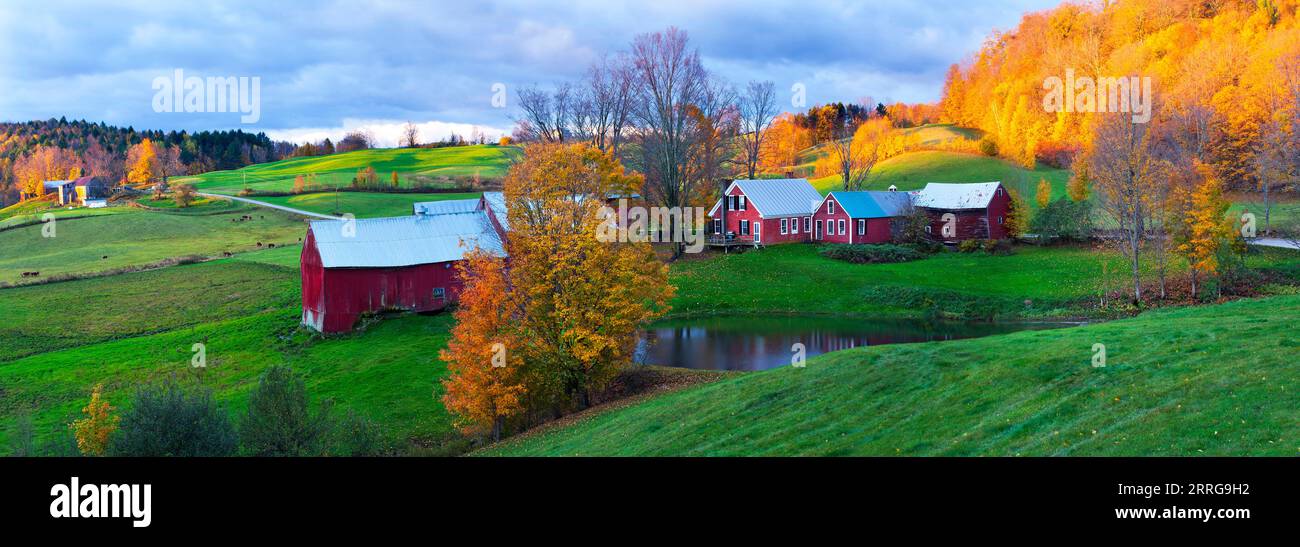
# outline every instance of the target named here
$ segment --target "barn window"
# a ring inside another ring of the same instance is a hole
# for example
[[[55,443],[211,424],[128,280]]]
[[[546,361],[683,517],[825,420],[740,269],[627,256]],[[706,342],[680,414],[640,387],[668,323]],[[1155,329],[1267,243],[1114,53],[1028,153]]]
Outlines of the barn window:
[[[804,217],[803,224],[803,232],[811,232],[811,217]]]
[[[799,230],[800,218],[793,218],[789,219],[790,223],[790,233],[795,234],[799,234]]]
[[[742,195],[743,196],[738,196],[739,210],[747,210],[747,201],[746,197]]]
[[[998,187],[996,191],[996,195],[999,197],[1002,195],[1003,189],[1000,187]]]
[[[438,288],[433,288],[433,299],[445,299],[445,289],[441,287],[436,287]]]
[[[713,222],[713,234],[721,234],[722,230],[722,223],[721,219],[715,219]]]
[[[926,226],[925,227],[925,233],[929,234],[932,233],[932,227],[928,225]]]
[[[832,215],[835,214],[835,202],[833,201],[828,201],[827,204],[827,213]]]
[[[749,221],[745,220],[740,220],[740,231],[741,235],[749,235]]]
[[[780,222],[780,233],[784,235],[788,233],[788,219],[783,218]]]
[[[998,223],[999,225],[1003,225],[1004,221],[1004,217],[1000,216],[998,218]]]
[[[857,219],[857,235],[865,235],[866,231],[866,221],[863,219]]]
[[[838,219],[838,231],[839,235],[846,235],[847,233],[845,227],[845,219]]]

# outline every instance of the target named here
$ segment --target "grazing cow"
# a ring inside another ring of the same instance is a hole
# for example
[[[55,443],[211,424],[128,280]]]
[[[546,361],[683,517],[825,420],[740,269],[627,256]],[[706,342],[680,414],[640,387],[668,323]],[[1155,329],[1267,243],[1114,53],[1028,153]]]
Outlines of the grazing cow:
[[[100,258],[102,259],[106,259],[109,257],[106,255],[104,255]]]
[[[233,256],[231,252],[226,251],[222,253],[224,257],[229,257]]]
[[[256,245],[259,248],[263,247],[263,243],[261,242],[257,242]]]
[[[275,246],[275,244],[273,243],[268,243],[268,248],[274,248]]]

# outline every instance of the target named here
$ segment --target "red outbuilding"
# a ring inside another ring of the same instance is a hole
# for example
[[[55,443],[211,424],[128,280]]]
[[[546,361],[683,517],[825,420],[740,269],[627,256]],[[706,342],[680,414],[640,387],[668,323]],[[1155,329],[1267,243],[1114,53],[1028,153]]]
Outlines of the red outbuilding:
[[[925,211],[930,219],[930,225],[927,230],[931,237],[946,243],[953,243],[970,239],[1004,239],[1008,236],[1005,224],[1010,205],[1010,198],[1005,188],[998,182],[965,184],[945,183],[929,183],[919,192],[915,194],[914,205]]]
[[[723,196],[708,213],[711,239],[724,240],[730,243],[762,245],[809,241],[813,209],[823,200],[821,194],[805,179],[768,179],[746,180],[734,180],[724,192]]]
[[[406,217],[314,221],[310,223],[301,256],[302,292],[302,323],[324,333],[348,332],[363,314],[393,309],[421,312],[441,309],[454,302],[462,287],[454,265],[469,250],[476,247],[504,256],[504,212],[498,213],[490,206],[492,199],[486,196],[480,199],[438,202],[421,213]]]
[[[909,194],[901,192],[862,191],[848,192],[830,192],[813,212],[812,240],[820,242],[855,244],[875,244],[888,242],[892,239],[900,218],[908,214],[911,198]]]

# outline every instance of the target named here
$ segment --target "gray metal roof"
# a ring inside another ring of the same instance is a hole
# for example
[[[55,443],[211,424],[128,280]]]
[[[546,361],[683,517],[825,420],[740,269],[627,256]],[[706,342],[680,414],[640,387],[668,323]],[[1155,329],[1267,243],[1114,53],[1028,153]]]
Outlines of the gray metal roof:
[[[503,230],[509,231],[506,203],[502,192],[483,192],[483,198],[485,203],[497,220]]]
[[[476,198],[470,199],[443,200],[437,201],[417,202],[413,204],[413,213],[416,214],[432,215],[454,213],[472,212],[479,209],[480,200]]]
[[[423,215],[369,219],[311,221],[310,227],[325,268],[383,267],[400,267],[460,260],[474,246],[504,257],[504,246],[484,211],[470,211],[429,216]],[[350,222],[356,223],[351,229],[346,225]]]
[[[921,191],[916,194],[915,206],[937,209],[978,209],[987,207],[994,196],[996,189],[1000,186],[1000,182],[989,182],[985,183],[928,183]]]
[[[734,180],[732,185],[739,187],[746,197],[748,203],[754,207],[766,218],[797,216],[805,216],[811,214],[821,202],[823,197],[805,178],[797,179],[742,179]]]

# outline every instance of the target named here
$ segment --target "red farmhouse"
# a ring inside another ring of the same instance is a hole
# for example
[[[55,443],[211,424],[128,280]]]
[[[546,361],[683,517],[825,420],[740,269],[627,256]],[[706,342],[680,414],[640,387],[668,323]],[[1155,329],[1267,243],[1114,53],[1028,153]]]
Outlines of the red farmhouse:
[[[1003,239],[1007,237],[1005,225],[1010,200],[1007,192],[999,182],[970,184],[930,183],[914,197],[914,205],[926,212],[930,219],[930,225],[927,230],[933,238],[949,243],[970,239]]]
[[[822,201],[822,195],[805,179],[758,179],[754,180],[735,180],[727,188],[722,199],[715,204],[708,214],[710,220],[709,233],[717,238],[725,235],[727,241],[765,245],[793,242],[810,241],[811,215],[816,205]]]
[[[302,288],[302,323],[322,332],[335,333],[351,330],[362,314],[388,309],[427,311],[442,309],[455,300],[462,286],[454,266],[470,248],[477,247],[503,255],[504,214],[496,212],[491,204],[496,196],[485,196],[481,199],[434,202],[416,205],[417,214],[407,217],[311,221],[301,256]]]
[[[895,231],[897,219],[906,215],[911,206],[911,195],[901,192],[860,191],[856,192],[830,192],[813,212],[813,240],[834,243],[859,244],[876,244],[890,241]]]

